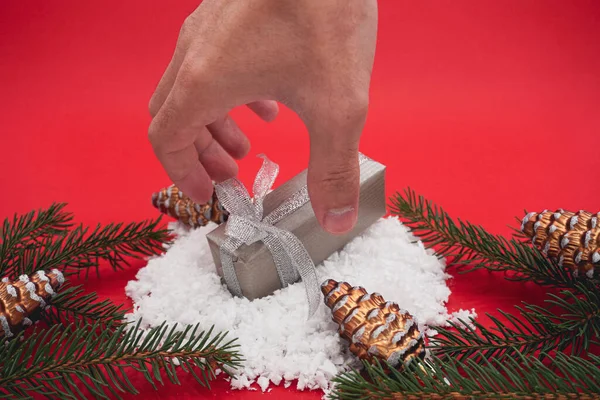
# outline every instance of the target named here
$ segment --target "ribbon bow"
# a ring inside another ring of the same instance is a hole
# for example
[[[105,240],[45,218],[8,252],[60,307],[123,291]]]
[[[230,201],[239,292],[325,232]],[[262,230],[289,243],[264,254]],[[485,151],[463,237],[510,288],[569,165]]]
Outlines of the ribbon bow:
[[[290,214],[309,201],[307,186],[303,187],[274,210],[267,216],[263,216],[263,200],[271,188],[279,172],[279,166],[264,155],[258,155],[263,159],[263,163],[255,179],[253,187],[254,200],[239,180],[233,178],[216,185],[215,189],[220,202],[229,213],[225,231],[227,238],[220,247],[220,253],[224,279],[233,294],[238,296],[242,296],[241,288],[234,268],[234,252],[243,244],[249,245],[259,241],[263,242],[272,255],[282,286],[285,287],[301,278],[304,283],[309,305],[309,316],[313,315],[319,307],[320,301],[320,291],[314,263],[300,240],[293,233],[273,226],[281,219]]]

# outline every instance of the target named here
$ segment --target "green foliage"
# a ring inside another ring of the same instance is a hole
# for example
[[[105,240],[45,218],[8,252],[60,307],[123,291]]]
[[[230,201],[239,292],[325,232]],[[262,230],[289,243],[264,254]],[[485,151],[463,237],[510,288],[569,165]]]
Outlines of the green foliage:
[[[456,223],[442,208],[418,195],[408,188],[403,195],[398,193],[391,198],[391,212],[401,218],[407,227],[429,248],[434,248],[438,256],[448,258],[449,265],[457,267],[463,272],[484,268],[492,271],[509,273],[506,278],[524,281],[532,281],[538,284],[561,288],[575,288],[581,280],[573,276],[571,272],[546,257],[537,249],[517,239],[508,240],[502,236],[490,234],[483,227],[456,219]]]
[[[499,310],[500,318],[488,314],[493,326],[487,327],[474,320],[451,324],[451,328],[435,328],[440,334],[428,346],[440,363],[453,369],[453,362],[462,363],[459,368],[468,380],[484,379],[481,374],[492,376],[494,381],[501,378],[498,374],[508,377],[512,386],[465,388],[449,395],[442,387],[435,387],[450,398],[460,398],[474,393],[468,390],[480,391],[476,397],[495,398],[561,398],[548,396],[553,387],[567,396],[585,388],[598,390],[597,386],[583,379],[583,374],[572,377],[582,385],[571,388],[565,386],[568,380],[558,380],[567,365],[577,372],[580,366],[591,367],[575,356],[591,356],[597,368],[599,358],[589,354],[591,345],[597,344],[600,331],[600,290],[598,276],[591,278],[577,278],[567,269],[559,266],[527,242],[522,241],[522,235],[509,239],[487,232],[483,227],[459,220],[454,220],[440,207],[407,189],[403,195],[398,193],[391,198],[391,212],[401,218],[407,227],[429,248],[433,248],[438,257],[448,257],[449,265],[464,273],[482,268],[496,272],[503,272],[508,280],[528,281],[550,287],[543,307],[523,303],[516,315]],[[546,370],[533,362],[537,358],[554,357],[551,364],[552,370]],[[396,390],[403,391],[391,381],[381,379]],[[598,369],[586,372],[598,377]],[[417,394],[415,398],[446,398],[444,397],[426,397]],[[459,376],[456,382],[469,383]],[[406,398],[396,395],[382,398]],[[557,288],[563,289],[556,293],[551,290]],[[557,371],[558,375],[546,375]],[[507,365],[513,369],[508,372]]]
[[[116,305],[108,300],[98,301],[98,297],[95,292],[84,294],[83,286],[78,286],[72,287],[67,284],[61,288],[57,294],[52,300],[50,309],[44,312],[43,317],[51,324],[60,323],[64,325],[69,323],[82,324],[88,324],[99,323],[105,326],[116,326],[122,323],[124,319],[125,310],[120,305]]]
[[[2,242],[0,249],[0,275],[17,276],[21,274],[30,274],[38,270],[46,270],[57,268],[64,271],[67,275],[83,271],[87,274],[93,268],[97,273],[100,260],[107,261],[114,270],[119,269],[128,264],[127,258],[151,256],[163,250],[163,245],[169,241],[169,235],[167,229],[159,229],[160,219],[136,223],[99,225],[93,230],[80,225],[71,230],[72,215],[63,211],[64,204],[53,205],[47,210],[42,210],[13,218],[12,222],[7,219],[3,223]]]
[[[43,241],[56,235],[64,234],[72,225],[73,215],[64,211],[66,204],[61,203],[52,205],[47,209],[43,209],[22,215],[15,214],[11,221],[8,217],[5,219],[0,230],[0,275],[6,274],[13,266],[25,251],[36,249],[43,245]]]
[[[516,239],[509,240],[486,232],[482,227],[450,218],[447,213],[408,189],[404,197],[398,193],[392,200],[392,213],[399,215],[426,246],[435,248],[439,257],[450,257],[453,266],[464,272],[480,268],[506,273],[508,279],[531,281],[554,288],[563,288],[558,294],[549,293],[544,307],[527,304],[517,307],[520,317],[500,311],[501,318],[490,316],[494,326],[486,327],[475,321],[465,324],[454,324],[451,329],[436,328],[441,334],[428,346],[434,356],[425,362],[417,361],[401,372],[382,364],[366,365],[362,373],[352,371],[337,377],[332,399],[461,399],[482,398],[505,399],[562,399],[567,398],[600,399],[600,357],[588,353],[591,344],[596,344],[600,328],[600,292],[597,279],[579,279],[544,256],[536,249]],[[238,366],[242,360],[233,341],[225,341],[226,333],[200,332],[199,326],[179,328],[164,325],[146,331],[123,323],[124,309],[108,301],[99,301],[95,293],[85,294],[81,286],[71,287],[67,283],[52,300],[53,308],[43,314],[51,326],[45,330],[36,330],[28,338],[21,334],[0,348],[0,398],[26,399],[41,395],[54,399],[113,398],[137,391],[130,379],[131,372],[140,372],[154,387],[167,381],[179,384],[178,371],[191,373],[201,385],[209,386],[218,368],[227,371]],[[98,270],[100,260],[107,261],[113,269],[122,268],[130,257],[150,256],[162,250],[169,239],[168,232],[159,228],[159,220],[130,224],[111,224],[91,230],[81,226],[73,227],[71,215],[61,205],[5,220],[2,227],[0,249],[0,274],[11,276],[56,268],[70,274]]]
[[[416,361],[403,371],[396,370],[387,365],[364,363],[364,372],[352,371],[335,378],[336,388],[329,398],[339,400],[364,399],[398,400],[433,399],[564,399],[568,398],[591,399],[600,399],[600,357],[591,355],[589,360],[574,356],[569,356],[559,353],[546,364],[536,357],[517,354],[513,357],[487,359],[479,357],[483,361],[478,363],[473,359],[458,360],[433,358],[427,361]]]
[[[81,286],[71,287],[67,282],[51,300],[52,308],[41,313],[50,326],[47,330],[37,329],[28,338],[22,333],[0,347],[0,398],[29,399],[37,395],[58,399],[113,398],[125,393],[138,393],[129,378],[132,372],[140,373],[155,387],[167,380],[179,384],[178,371],[191,373],[200,384],[207,386],[216,375],[216,369],[226,370],[236,367],[241,360],[234,342],[225,340],[226,334],[200,331],[199,326],[179,328],[162,325],[147,331],[123,323],[124,309],[107,300],[99,301],[95,293],[85,294]],[[0,273],[13,279],[22,274],[31,274],[35,271],[57,268],[71,274],[98,268],[100,260],[106,260],[115,270],[123,267],[129,257],[151,256],[161,251],[169,239],[168,231],[159,228],[160,219],[129,224],[110,224],[90,230],[82,226],[73,227],[71,214],[64,212],[64,203],[42,210],[5,220],[2,227],[0,249]]]
[[[96,398],[119,398],[122,393],[139,393],[128,377],[137,370],[156,388],[156,384],[163,384],[166,379],[175,384],[179,384],[177,364],[181,366],[181,371],[191,373],[199,384],[206,386],[215,378],[217,368],[225,371],[238,366],[241,360],[233,341],[225,341],[226,333],[213,334],[212,328],[207,332],[199,330],[199,326],[188,326],[182,330],[164,325],[146,331],[124,325],[112,326],[99,323],[63,329],[58,324],[45,331],[35,332],[23,341],[13,340],[4,346],[0,346],[0,377],[0,398],[30,399],[36,394],[55,399],[87,399],[86,390]]]
[[[431,341],[429,346],[438,356],[461,359],[477,356],[487,358],[508,356],[513,357],[519,354],[551,354],[568,350],[572,355],[586,354],[592,344],[598,344],[598,337],[600,333],[600,294],[592,285],[580,283],[578,287],[581,295],[576,297],[571,291],[563,290],[558,295],[550,294],[545,307],[527,304],[517,308],[521,318],[499,310],[505,321],[488,314],[494,325],[489,329],[474,320],[464,321],[460,324],[451,323],[453,329],[435,328],[441,334]]]

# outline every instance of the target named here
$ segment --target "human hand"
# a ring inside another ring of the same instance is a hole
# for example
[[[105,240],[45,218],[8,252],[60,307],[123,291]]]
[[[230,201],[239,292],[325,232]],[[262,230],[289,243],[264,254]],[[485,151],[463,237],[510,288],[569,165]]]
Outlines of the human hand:
[[[345,233],[354,226],[357,217],[359,189],[358,145],[368,110],[368,93],[375,49],[377,22],[377,0],[331,0],[325,1],[303,0],[204,0],[183,24],[173,57],[151,99],[149,107],[153,119],[149,128],[149,138],[156,154],[172,181],[195,201],[206,202],[212,194],[212,182],[225,180],[237,174],[237,165],[233,159],[245,156],[249,150],[249,141],[227,113],[235,107],[246,104],[259,116],[269,122],[278,114],[277,100],[294,110],[305,123],[310,135],[310,159],[308,171],[308,189],[315,215],[322,226],[331,233]]]

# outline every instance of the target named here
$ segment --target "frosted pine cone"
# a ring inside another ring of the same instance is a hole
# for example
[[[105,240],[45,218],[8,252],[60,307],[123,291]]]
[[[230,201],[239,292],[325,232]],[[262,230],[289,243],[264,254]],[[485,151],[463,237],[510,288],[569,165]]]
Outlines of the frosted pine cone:
[[[332,311],[333,319],[339,326],[338,333],[350,343],[350,350],[358,357],[363,360],[371,361],[375,358],[386,361],[392,366],[405,365],[417,357],[423,358],[425,354],[425,348],[423,335],[418,329],[417,323],[407,311],[400,309],[396,303],[386,302],[382,296],[376,293],[370,294],[362,287],[353,287],[345,282],[338,282],[330,279],[322,284],[321,288],[325,298],[325,303]]]
[[[172,217],[193,228],[206,225],[211,221],[215,223],[220,224],[227,220],[228,214],[218,200],[214,191],[212,198],[208,203],[202,204],[195,203],[188,197],[181,192],[175,185],[163,189],[152,195],[152,203],[159,211]]]
[[[55,291],[64,283],[64,275],[58,270],[55,269],[50,272],[38,271],[30,276],[24,275],[20,276],[18,280],[9,282],[8,278],[4,278],[0,283],[0,338],[11,338],[20,330],[25,327],[31,325],[40,312],[48,307],[51,299],[55,295]]]
[[[522,222],[521,230],[544,254],[557,261],[559,265],[571,269],[574,274],[586,274],[589,278],[593,277],[595,268],[600,266],[600,229],[599,225],[600,213],[594,214],[582,210],[576,213],[560,210],[553,212],[546,210],[540,213],[533,212],[526,215]]]

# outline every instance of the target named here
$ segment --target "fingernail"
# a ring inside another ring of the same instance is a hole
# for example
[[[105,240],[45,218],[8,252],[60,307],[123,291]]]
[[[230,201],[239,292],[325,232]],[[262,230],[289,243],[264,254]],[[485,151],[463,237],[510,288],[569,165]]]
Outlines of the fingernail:
[[[324,227],[328,232],[336,234],[345,233],[349,231],[354,227],[356,220],[357,216],[355,208],[349,206],[343,208],[335,209],[328,211],[324,219]]]

